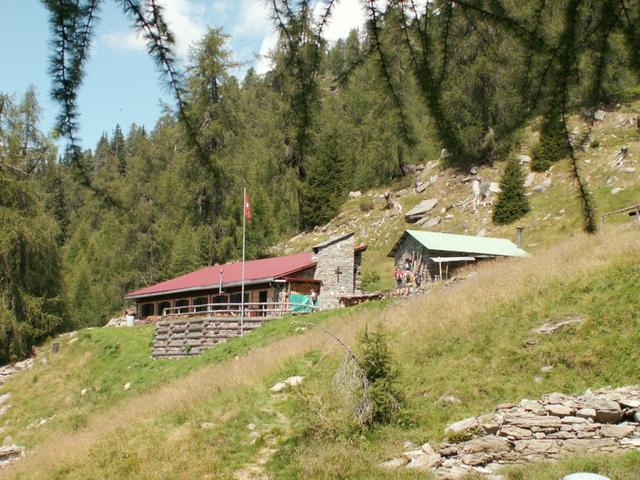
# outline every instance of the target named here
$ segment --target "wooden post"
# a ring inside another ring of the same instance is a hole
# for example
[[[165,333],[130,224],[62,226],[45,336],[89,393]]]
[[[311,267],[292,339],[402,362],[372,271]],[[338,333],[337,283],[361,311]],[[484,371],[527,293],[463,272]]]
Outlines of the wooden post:
[[[523,239],[524,227],[520,226],[521,227],[517,227],[516,240],[516,244],[518,248],[523,248]]]

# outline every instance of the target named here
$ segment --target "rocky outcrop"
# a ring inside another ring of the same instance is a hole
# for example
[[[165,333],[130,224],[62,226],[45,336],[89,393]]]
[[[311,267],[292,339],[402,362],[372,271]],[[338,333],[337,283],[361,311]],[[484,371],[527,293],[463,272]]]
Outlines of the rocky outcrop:
[[[16,445],[5,445],[0,447],[0,468],[2,468],[18,461],[21,460],[24,455],[24,448]]]
[[[501,478],[496,473],[502,466],[535,461],[553,460],[565,455],[583,452],[609,452],[640,449],[640,386],[631,386],[622,388],[588,391],[578,396],[570,396],[559,393],[552,393],[544,396],[539,400],[523,400],[518,404],[499,404],[494,412],[461,420],[447,427],[446,433],[450,441],[433,450],[427,443],[419,449],[410,450],[397,457],[382,463],[384,468],[416,468],[432,471],[438,479],[456,479],[473,472],[483,474],[490,478]]]
[[[7,379],[14,374],[21,371],[28,370],[32,368],[34,364],[34,358],[28,358],[28,359],[18,362],[1,367],[0,368],[0,385],[4,384]]]
[[[415,222],[422,218],[438,204],[438,199],[433,198],[424,200],[419,203],[405,214],[405,220],[408,222]]]

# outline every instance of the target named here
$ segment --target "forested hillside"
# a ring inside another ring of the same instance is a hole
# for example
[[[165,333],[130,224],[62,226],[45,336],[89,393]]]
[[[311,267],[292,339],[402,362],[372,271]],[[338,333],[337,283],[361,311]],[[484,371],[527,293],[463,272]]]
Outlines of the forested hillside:
[[[248,257],[264,256],[271,245],[331,220],[351,191],[384,186],[407,175],[407,166],[437,159],[454,171],[466,171],[473,165],[494,165],[512,158],[519,150],[526,122],[539,117],[540,140],[533,151],[536,168],[543,171],[589,138],[569,142],[566,116],[632,99],[637,93],[640,35],[630,26],[639,12],[629,9],[623,23],[617,1],[600,4],[571,1],[537,5],[508,2],[500,10],[495,2],[434,2],[413,17],[394,1],[382,12],[371,4],[368,26],[331,45],[321,39],[321,31],[330,14],[318,20],[309,13],[308,2],[289,8],[289,2],[274,2],[274,20],[281,34],[270,73],[257,76],[251,68],[242,79],[231,75],[235,65],[224,32],[211,29],[192,51],[181,86],[178,107],[169,107],[150,132],[138,126],[105,125],[105,134],[92,149],[56,152],[54,139],[38,129],[39,107],[32,89],[22,96],[5,92],[0,98],[0,261],[0,331],[0,363],[24,356],[34,343],[62,329],[104,324],[110,314],[121,308],[124,292],[206,265],[238,258],[241,247],[242,189],[247,188],[252,206],[252,223],[247,232]],[[595,228],[588,184],[573,164],[587,229]],[[62,126],[55,135],[70,133]]]

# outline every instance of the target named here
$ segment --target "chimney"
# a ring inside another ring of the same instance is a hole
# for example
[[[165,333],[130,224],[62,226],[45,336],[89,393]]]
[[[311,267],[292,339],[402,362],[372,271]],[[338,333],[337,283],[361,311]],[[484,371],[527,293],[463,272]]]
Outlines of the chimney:
[[[524,227],[517,227],[516,236],[516,244],[518,248],[523,248]]]

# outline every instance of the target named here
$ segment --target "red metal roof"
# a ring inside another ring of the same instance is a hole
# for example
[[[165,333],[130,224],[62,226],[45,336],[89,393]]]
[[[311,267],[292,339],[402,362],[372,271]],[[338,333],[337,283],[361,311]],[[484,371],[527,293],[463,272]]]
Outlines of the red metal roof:
[[[208,288],[217,288],[220,283],[220,270],[223,269],[222,281],[224,286],[228,286],[241,283],[242,275],[242,262],[235,262],[222,265],[216,265],[204,268],[151,286],[127,293],[125,298],[133,298]],[[305,252],[292,255],[254,260],[245,262],[245,283],[255,283],[260,280],[267,281],[285,276],[314,266],[316,262],[312,259],[313,252]]]

